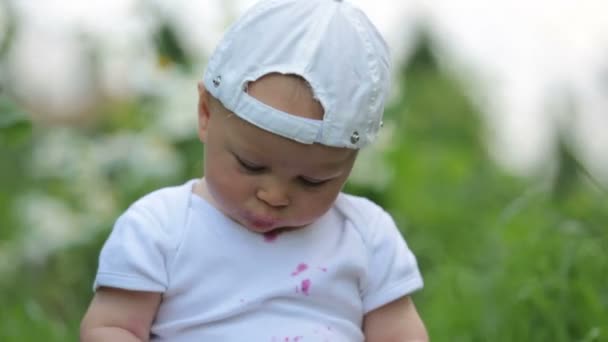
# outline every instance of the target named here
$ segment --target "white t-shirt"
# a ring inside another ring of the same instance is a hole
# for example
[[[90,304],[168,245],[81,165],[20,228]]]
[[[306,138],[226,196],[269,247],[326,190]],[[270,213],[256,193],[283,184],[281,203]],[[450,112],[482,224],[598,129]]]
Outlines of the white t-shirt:
[[[132,290],[162,292],[162,301],[152,328],[152,341],[188,342],[199,341],[363,341],[362,320],[366,313],[421,288],[423,284],[415,259],[389,215],[378,206],[366,199],[344,194],[339,195],[333,207],[313,224],[302,229],[282,233],[273,238],[251,232],[230,219],[192,191],[195,179],[181,186],[161,189],[143,197],[132,205],[117,221],[101,252],[98,271],[94,287],[105,286]]]

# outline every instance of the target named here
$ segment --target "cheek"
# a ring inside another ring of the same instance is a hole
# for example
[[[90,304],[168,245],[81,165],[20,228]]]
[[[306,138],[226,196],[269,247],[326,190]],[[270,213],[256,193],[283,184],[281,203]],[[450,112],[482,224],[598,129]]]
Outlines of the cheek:
[[[244,202],[249,192],[247,179],[231,166],[225,163],[214,163],[211,160],[208,166],[206,163],[205,170],[205,177],[210,191],[213,195],[215,199],[225,205],[232,205]]]

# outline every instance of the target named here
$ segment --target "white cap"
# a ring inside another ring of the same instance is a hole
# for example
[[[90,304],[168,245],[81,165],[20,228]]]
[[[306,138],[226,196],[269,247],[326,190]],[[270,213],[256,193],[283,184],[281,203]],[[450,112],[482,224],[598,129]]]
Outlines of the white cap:
[[[390,59],[387,45],[377,29],[362,11],[345,1],[331,0],[264,0],[257,3],[234,23],[226,33],[209,60],[203,81],[207,90],[229,110],[241,118],[269,132],[306,144],[318,143],[330,146],[358,149],[373,141],[379,131],[390,82]],[[310,119],[279,111],[255,99],[246,92],[247,84],[272,73],[299,75],[310,84],[315,98],[320,102],[324,110],[323,120]]]

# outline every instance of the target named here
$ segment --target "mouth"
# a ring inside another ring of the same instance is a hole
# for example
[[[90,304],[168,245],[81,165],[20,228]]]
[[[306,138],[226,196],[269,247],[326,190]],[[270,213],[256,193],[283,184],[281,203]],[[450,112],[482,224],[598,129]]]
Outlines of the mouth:
[[[269,217],[260,217],[252,215],[246,215],[246,221],[250,227],[257,231],[264,233],[273,229],[277,226],[279,222],[277,219]]]

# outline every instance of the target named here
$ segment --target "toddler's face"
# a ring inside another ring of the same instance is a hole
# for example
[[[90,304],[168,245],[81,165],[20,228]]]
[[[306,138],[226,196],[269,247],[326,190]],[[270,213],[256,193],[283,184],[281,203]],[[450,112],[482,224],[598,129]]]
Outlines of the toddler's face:
[[[302,144],[265,131],[228,112],[201,87],[201,99],[199,111],[199,136],[205,144],[205,181],[198,192],[225,214],[252,231],[263,233],[279,228],[296,228],[310,224],[326,212],[333,203],[351,171],[357,152],[351,149],[330,147],[317,144]],[[310,95],[294,93],[286,76],[263,78],[251,86],[249,92],[251,96],[282,111],[312,118],[322,118],[322,108]],[[310,94],[310,90],[304,88],[303,92]]]

